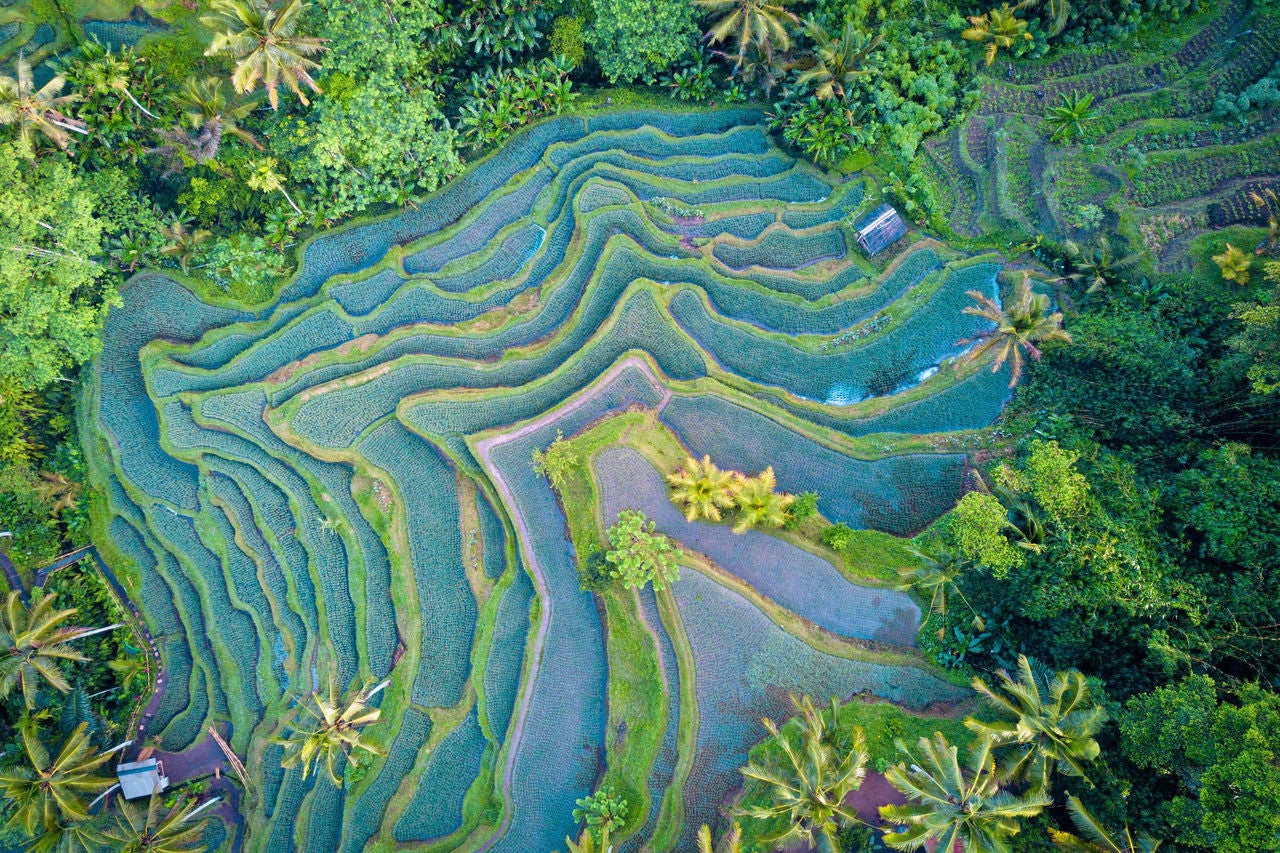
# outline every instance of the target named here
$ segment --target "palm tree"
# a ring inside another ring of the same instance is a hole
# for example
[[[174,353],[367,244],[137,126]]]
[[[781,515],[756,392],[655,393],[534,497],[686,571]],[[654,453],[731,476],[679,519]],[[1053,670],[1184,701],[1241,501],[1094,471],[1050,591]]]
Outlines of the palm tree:
[[[1099,110],[1093,107],[1094,95],[1090,93],[1073,92],[1069,94],[1063,93],[1059,105],[1048,108],[1044,121],[1051,130],[1051,140],[1060,143],[1066,143],[1083,136],[1089,126],[1096,121],[1100,114]]]
[[[92,819],[87,821],[62,819],[50,824],[46,824],[26,849],[24,853],[100,853],[104,848],[101,821]]]
[[[1242,286],[1248,284],[1251,278],[1250,271],[1252,260],[1245,251],[1228,243],[1223,253],[1212,257],[1213,261],[1219,266],[1222,278],[1227,281],[1233,281]]]
[[[109,661],[108,666],[115,675],[125,693],[131,693],[145,685],[148,675],[147,658],[142,654],[128,654],[127,656]]]
[[[1031,4],[1034,0],[1024,0],[1013,7],[1007,1],[998,9],[994,9],[982,15],[968,17],[970,27],[961,33],[963,39],[986,44],[985,63],[988,67],[993,63],[999,49],[1009,49],[1015,46],[1019,40],[1032,41],[1034,36],[1028,31],[1028,23],[1016,15]]]
[[[1249,191],[1248,198],[1258,211],[1260,216],[1265,218],[1268,231],[1267,238],[1259,243],[1255,250],[1255,254],[1261,255],[1280,244],[1280,195],[1273,188],[1264,188],[1260,191]]]
[[[184,273],[188,272],[189,263],[194,256],[197,248],[212,237],[212,232],[204,229],[189,230],[185,221],[180,216],[175,216],[170,223],[161,229],[168,242],[160,251],[162,255],[177,259]]]
[[[1128,825],[1119,833],[1112,832],[1087,810],[1078,797],[1067,796],[1067,808],[1076,827],[1085,838],[1053,828],[1048,829],[1050,836],[1057,848],[1074,853],[1156,853],[1162,843],[1143,831],[1135,837]]]
[[[304,0],[287,0],[281,9],[272,8],[266,0],[212,0],[211,7],[214,13],[199,19],[208,27],[222,30],[213,39],[205,55],[229,54],[237,63],[231,79],[236,91],[244,94],[253,90],[260,80],[265,84],[272,110],[278,109],[277,87],[282,81],[305,105],[310,103],[299,85],[304,82],[314,93],[322,90],[308,73],[319,65],[309,58],[325,50],[321,39],[297,34],[300,19],[310,4]]]
[[[929,612],[946,615],[949,595],[958,596],[973,613],[975,628],[982,629],[982,620],[964,596],[957,583],[958,579],[970,566],[969,560],[943,548],[930,553],[914,550],[910,552],[921,561],[917,564],[900,568],[898,589],[904,591],[915,588],[930,594]]]
[[[258,161],[253,170],[246,179],[246,183],[252,189],[265,192],[278,191],[282,193],[293,210],[299,215],[303,213],[284,186],[284,176],[275,170],[277,162],[274,158],[268,157]]]
[[[76,609],[54,610],[54,594],[45,595],[28,609],[17,591],[11,591],[0,617],[0,698],[8,696],[16,686],[21,688],[28,708],[34,707],[36,694],[42,682],[65,694],[71,687],[58,667],[61,661],[87,662],[88,657],[71,647],[71,642],[97,632],[63,624],[76,613]]]
[[[957,748],[936,732],[933,739],[921,738],[918,742],[919,755],[913,755],[904,743],[896,741],[906,760],[888,768],[884,775],[890,783],[915,803],[880,806],[880,815],[892,828],[886,830],[883,839],[888,846],[902,850],[918,850],[933,842],[942,841],[934,849],[945,851],[965,850],[969,853],[1010,853],[1009,838],[1020,830],[1019,819],[1039,814],[1052,800],[1046,793],[1036,791],[1019,797],[1000,788],[991,739],[985,738],[976,743],[964,768],[960,765]]]
[[[35,835],[38,829],[56,826],[65,821],[83,821],[89,818],[85,797],[104,791],[113,783],[109,778],[96,775],[94,771],[109,760],[111,753],[99,753],[91,746],[87,724],[82,723],[70,735],[56,758],[51,759],[49,752],[35,731],[28,727],[20,729],[20,737],[28,761],[0,769],[0,792],[11,805],[12,813],[5,828],[20,828],[29,835]]]
[[[134,63],[121,54],[116,54],[109,48],[104,46],[96,37],[82,44],[81,48],[82,76],[85,84],[92,91],[109,92],[117,92],[127,97],[138,110],[153,119],[159,118],[139,102],[131,91],[132,71]]]
[[[686,519],[691,522],[701,518],[717,522],[722,518],[721,510],[734,508],[738,477],[731,471],[722,471],[713,463],[707,454],[700,462],[690,457],[681,469],[667,476],[668,482],[672,488],[671,500],[678,505],[683,506]]]
[[[253,135],[241,127],[240,123],[246,119],[259,104],[258,99],[238,97],[228,92],[225,81],[216,77],[207,77],[202,79],[189,78],[184,81],[182,90],[173,97],[173,102],[182,112],[187,125],[192,131],[213,136],[219,142],[223,134],[230,134],[261,151],[263,146]],[[214,142],[212,156],[216,156],[218,142]]]
[[[1013,301],[1003,310],[996,301],[976,290],[966,292],[978,304],[964,309],[963,313],[986,318],[996,325],[995,329],[981,332],[972,338],[961,340],[959,344],[979,343],[961,358],[962,363],[971,363],[993,350],[998,352],[991,372],[997,372],[1007,360],[1011,362],[1012,374],[1009,387],[1014,387],[1021,376],[1023,368],[1023,351],[1033,360],[1039,360],[1041,352],[1037,344],[1055,341],[1071,343],[1073,338],[1062,327],[1063,315],[1059,312],[1049,314],[1050,301],[1048,296],[1034,292],[1030,285],[1030,275],[1025,273]]]
[[[0,125],[17,124],[19,135],[25,144],[32,145],[32,131],[38,132],[65,150],[70,139],[66,131],[84,134],[88,133],[84,123],[63,114],[60,109],[79,99],[78,95],[58,95],[66,83],[64,75],[56,75],[37,91],[34,86],[30,64],[21,53],[16,62],[16,78],[0,74]]]
[[[775,50],[784,52],[790,48],[790,36],[787,30],[787,22],[797,22],[796,16],[785,8],[792,0],[692,0],[696,7],[722,16],[711,25],[704,38],[713,44],[737,42],[735,70],[741,66],[750,46],[754,46],[764,56],[771,59]]]
[[[883,38],[882,34],[872,36],[859,30],[852,18],[846,20],[840,37],[833,39],[817,21],[811,18],[806,24],[806,31],[815,44],[813,55],[813,66],[801,74],[797,80],[799,85],[815,85],[814,95],[823,100],[845,96],[847,86],[851,86],[857,77],[867,74],[870,70],[859,67],[879,45]]]
[[[296,727],[288,737],[275,739],[286,749],[282,766],[289,768],[301,763],[304,781],[323,756],[331,779],[337,785],[342,784],[334,767],[341,756],[345,756],[352,766],[357,766],[356,751],[363,751],[378,755],[384,754],[381,750],[360,740],[360,728],[377,722],[380,717],[380,709],[368,707],[368,701],[390,682],[384,682],[370,691],[361,690],[344,706],[340,705],[336,689],[331,686],[328,700],[318,694],[310,695],[318,710],[314,710],[306,704],[299,704],[299,708],[314,718],[317,725],[310,730]]]
[[[1071,261],[1073,272],[1067,277],[1078,283],[1087,284],[1085,293],[1092,294],[1121,280],[1123,270],[1133,265],[1139,259],[1136,254],[1120,258],[1114,254],[1109,240],[1103,235],[1092,250],[1087,251],[1074,241],[1068,241],[1064,244]]]
[[[121,853],[190,853],[201,848],[201,840],[207,820],[192,820],[197,814],[220,801],[217,797],[199,805],[195,799],[183,799],[176,805],[162,813],[163,797],[155,790],[150,797],[146,808],[121,800],[115,826],[106,829],[102,834],[112,850]]]
[[[795,499],[793,495],[776,492],[777,483],[773,470],[771,465],[755,477],[741,479],[735,493],[735,500],[738,510],[738,518],[732,532],[740,534],[750,529],[767,526],[777,528],[785,524],[789,515],[788,509]]]
[[[721,838],[722,853],[742,853],[741,829],[736,822],[728,834]],[[711,831],[708,825],[704,824],[699,828],[698,839],[698,853],[715,853]]]
[[[1099,756],[1100,747],[1095,738],[1106,719],[1104,708],[1092,702],[1090,689],[1083,674],[1075,670],[1055,673],[1024,655],[1019,655],[1017,681],[1003,671],[999,672],[1000,684],[995,689],[978,676],[973,679],[972,686],[1003,719],[988,721],[971,718],[964,721],[967,728],[991,740],[995,748],[1009,752],[1015,761],[1005,769],[1003,779],[1029,782],[1035,790],[1048,791],[1053,770],[1086,779],[1083,764]]]
[[[767,717],[763,722],[771,737],[770,747],[759,763],[753,760],[741,771],[746,778],[768,786],[772,801],[771,805],[746,808],[739,814],[758,820],[786,819],[786,825],[782,830],[762,838],[763,842],[781,847],[801,839],[822,853],[833,853],[837,850],[835,837],[842,823],[858,820],[855,812],[844,804],[846,797],[861,786],[868,757],[865,737],[861,727],[841,728],[839,724],[839,701],[832,697],[829,717],[816,709],[808,696],[798,699],[792,695],[792,702],[800,713],[798,746]]]

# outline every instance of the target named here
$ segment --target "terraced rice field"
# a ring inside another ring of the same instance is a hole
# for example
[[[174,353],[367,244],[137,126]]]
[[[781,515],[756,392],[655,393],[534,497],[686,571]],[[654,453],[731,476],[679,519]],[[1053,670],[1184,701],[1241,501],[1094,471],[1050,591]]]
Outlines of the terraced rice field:
[[[554,119],[534,127],[414,210],[319,237],[304,248],[300,270],[269,306],[206,304],[178,281],[156,273],[136,276],[109,318],[93,391],[115,566],[133,585],[167,653],[166,693],[152,726],[169,752],[190,748],[215,724],[263,780],[243,802],[244,850],[554,850],[573,829],[573,800],[590,792],[604,771],[609,670],[596,600],[580,590],[561,508],[529,454],[626,408],[650,409],[693,452],[748,472],[772,465],[787,491],[816,491],[828,519],[903,535],[922,529],[957,500],[966,464],[937,434],[987,427],[1008,397],[1008,373],[951,364],[980,321],[961,313],[967,289],[996,293],[997,262],[956,256],[935,245],[907,246],[883,271],[854,256],[846,219],[871,205],[860,178],[834,179],[774,148],[755,110],[688,114],[634,112]],[[920,611],[905,594],[856,586],[828,562],[760,532],[741,537],[683,522],[665,502],[657,472],[633,452],[614,448],[595,459],[605,514],[636,500],[675,537],[737,579],[690,570],[662,602],[648,592],[637,603],[660,659],[670,719],[648,783],[647,815],[624,849],[685,850],[699,821],[712,821],[766,715],[788,691],[868,691],[914,708],[957,699],[962,691],[927,668],[911,649]],[[278,769],[281,718],[299,697],[333,683],[344,690],[390,676],[382,721],[365,736],[389,749],[362,778],[339,787]],[[827,642],[784,628],[797,616]],[[691,700],[697,719],[681,719],[681,693]]]

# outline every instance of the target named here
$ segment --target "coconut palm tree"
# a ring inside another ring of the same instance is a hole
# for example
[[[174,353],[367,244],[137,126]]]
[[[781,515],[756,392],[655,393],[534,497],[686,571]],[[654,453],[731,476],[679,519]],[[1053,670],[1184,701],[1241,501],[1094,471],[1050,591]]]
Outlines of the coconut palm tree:
[[[1101,112],[1093,107],[1094,95],[1088,92],[1062,93],[1060,104],[1047,109],[1044,121],[1051,131],[1050,140],[1060,143],[1068,143],[1084,135],[1090,125],[1095,123]]]
[[[1047,794],[1036,790],[1020,797],[1000,788],[991,739],[981,738],[971,750],[966,766],[961,767],[957,749],[939,732],[932,739],[920,738],[914,755],[903,742],[896,741],[906,760],[888,768],[884,775],[890,783],[914,802],[880,807],[881,817],[889,826],[882,838],[892,849],[919,850],[934,842],[938,851],[966,851],[970,853],[1010,853],[1009,839],[1020,830],[1019,819],[1039,814],[1052,801]]]
[[[1156,853],[1162,843],[1143,831],[1135,836],[1127,823],[1121,832],[1113,832],[1086,809],[1078,797],[1067,796],[1067,808],[1076,827],[1084,838],[1053,828],[1048,829],[1050,836],[1057,848],[1074,853]]]
[[[39,132],[65,151],[70,139],[67,131],[83,134],[89,133],[84,123],[63,114],[60,109],[78,100],[78,95],[58,95],[66,83],[64,75],[56,75],[37,91],[34,86],[30,63],[20,54],[16,63],[16,78],[0,74],[0,125],[17,124],[20,139],[29,146],[33,144],[32,132]]]
[[[739,479],[733,471],[720,471],[707,454],[700,462],[692,458],[687,459],[683,467],[666,477],[671,487],[671,500],[683,509],[686,519],[691,522],[701,518],[718,522],[722,516],[721,510],[734,508],[735,504],[735,492]]]
[[[899,568],[899,583],[896,588],[903,591],[917,589],[930,594],[930,613],[946,614],[949,594],[960,598],[973,614],[975,627],[981,630],[982,620],[964,596],[957,583],[958,579],[971,565],[968,560],[946,549],[940,549],[929,553],[917,550],[910,551],[921,562]]]
[[[1033,41],[1026,21],[1018,17],[1018,13],[1033,4],[1034,0],[1025,0],[1012,7],[1007,1],[999,8],[984,14],[967,18],[971,26],[960,33],[963,39],[986,44],[985,63],[988,67],[993,63],[999,49],[1009,49],[1015,46],[1019,40]]]
[[[777,483],[773,470],[771,465],[755,477],[745,478],[740,481],[735,493],[735,500],[738,510],[738,517],[732,532],[741,534],[750,529],[762,527],[783,527],[789,516],[789,508],[795,499],[794,495],[776,492]]]
[[[26,849],[24,853],[101,853],[105,847],[102,835],[102,823],[98,820],[92,819],[87,821],[62,819],[44,826]]]
[[[991,371],[997,373],[1006,361],[1011,361],[1012,373],[1009,388],[1014,387],[1021,376],[1024,364],[1023,351],[1033,360],[1039,360],[1041,352],[1037,344],[1055,341],[1071,343],[1073,338],[1062,327],[1063,316],[1060,312],[1048,313],[1050,305],[1049,297],[1031,290],[1029,274],[1025,274],[1011,303],[1003,309],[996,301],[976,290],[966,292],[978,304],[964,309],[964,313],[986,318],[996,325],[995,329],[982,332],[969,339],[960,340],[959,344],[978,343],[975,347],[962,357],[961,363],[973,362],[993,350],[998,353]]]
[[[194,819],[197,814],[220,801],[217,797],[199,805],[195,799],[184,799],[168,810],[163,809],[163,797],[155,790],[150,797],[145,809],[139,805],[122,800],[119,804],[119,812],[114,825],[104,830],[102,835],[112,850],[121,853],[190,853],[203,847],[200,843],[207,821]]]
[[[100,753],[91,745],[87,725],[82,723],[69,736],[56,758],[51,758],[49,751],[31,727],[20,727],[20,738],[28,761],[0,768],[0,792],[11,805],[12,813],[5,828],[19,828],[29,835],[35,835],[38,829],[57,826],[65,821],[83,821],[89,818],[86,798],[106,790],[113,782],[108,778],[96,775],[95,771],[110,759],[111,753]]]
[[[140,111],[152,119],[158,118],[155,114],[142,105],[133,94],[130,87],[133,79],[132,72],[136,60],[131,61],[123,54],[116,54],[95,38],[81,44],[80,55],[81,71],[80,76],[84,83],[93,92],[115,92],[124,96]]]
[[[61,661],[84,662],[89,658],[69,645],[74,641],[97,631],[66,625],[66,621],[77,612],[75,608],[54,610],[54,595],[46,595],[29,607],[23,603],[18,591],[11,591],[0,616],[0,697],[7,697],[15,687],[21,688],[28,708],[34,707],[36,695],[41,684],[45,683],[62,693],[68,692],[71,687],[59,667]]]
[[[1116,256],[1108,239],[1103,235],[1092,250],[1086,250],[1078,243],[1069,240],[1064,243],[1074,271],[1066,277],[1075,282],[1086,285],[1086,293],[1091,294],[1120,281],[1124,270],[1138,261],[1138,254],[1133,254],[1122,258]]]
[[[208,134],[215,139],[212,156],[216,157],[218,144],[224,134],[230,134],[261,151],[263,146],[253,135],[241,127],[241,123],[257,108],[259,101],[254,98],[238,97],[227,90],[226,81],[216,77],[207,77],[202,79],[186,78],[181,90],[173,96],[173,103],[182,112],[184,121],[189,129],[200,134]]]
[[[159,252],[164,256],[177,259],[184,273],[188,271],[190,261],[195,255],[197,248],[212,237],[212,232],[205,229],[189,229],[186,222],[180,216],[176,216],[161,230],[168,242]]]
[[[1223,253],[1212,257],[1213,261],[1219,266],[1223,280],[1235,282],[1240,285],[1247,285],[1250,280],[1250,269],[1252,260],[1246,252],[1228,242]]]
[[[882,41],[883,34],[872,36],[859,30],[852,18],[847,19],[839,38],[834,38],[815,20],[811,18],[806,22],[806,32],[814,42],[813,65],[801,74],[797,80],[798,85],[814,85],[814,95],[823,100],[845,96],[847,86],[851,86],[857,77],[870,73],[870,69],[860,67]]]
[[[833,697],[828,715],[817,710],[808,696],[798,699],[792,695],[792,703],[800,714],[798,741],[782,732],[772,720],[765,718],[763,722],[771,737],[770,748],[758,762],[753,760],[741,771],[747,779],[763,783],[771,794],[771,805],[745,808],[739,815],[759,820],[785,819],[786,825],[782,830],[762,838],[763,842],[781,847],[802,840],[822,853],[836,853],[836,832],[842,824],[858,820],[855,811],[844,805],[846,797],[861,786],[868,757],[865,737],[861,727],[841,728],[839,724],[839,701]]]
[[[220,31],[213,39],[205,55],[227,54],[235,60],[236,66],[231,80],[237,92],[243,94],[252,91],[261,80],[266,87],[272,110],[278,109],[278,87],[282,81],[305,104],[310,104],[300,85],[304,84],[317,94],[322,91],[309,72],[320,66],[310,58],[325,49],[321,39],[297,34],[299,21],[310,4],[304,0],[287,0],[281,9],[272,8],[267,0],[211,0],[212,14],[199,19],[204,25]]]
[[[377,755],[384,754],[381,750],[360,740],[360,729],[377,722],[380,717],[380,709],[368,707],[368,701],[390,682],[384,682],[370,691],[361,690],[345,706],[341,705],[336,689],[331,686],[328,699],[313,693],[310,698],[316,704],[316,711],[304,703],[297,707],[314,719],[314,728],[295,727],[288,737],[274,739],[286,749],[281,766],[288,768],[301,764],[304,781],[322,757],[325,761],[330,777],[336,785],[342,785],[334,766],[343,755],[353,766],[357,766],[356,752],[362,751]]]
[[[971,685],[1002,718],[993,722],[971,718],[964,722],[969,729],[991,740],[997,750],[1007,753],[1014,761],[1005,768],[1003,779],[1029,782],[1035,790],[1048,791],[1053,771],[1087,779],[1083,764],[1099,756],[1100,748],[1095,738],[1106,720],[1105,709],[1093,702],[1086,678],[1078,671],[1054,672],[1024,655],[1019,655],[1017,681],[1003,671],[998,673],[1000,684],[994,688],[977,676]]]
[[[695,7],[717,14],[724,13],[711,26],[703,38],[712,44],[735,42],[739,45],[736,53],[735,70],[741,66],[749,48],[753,46],[765,57],[772,59],[775,50],[785,53],[791,45],[787,25],[798,20],[786,7],[793,0],[693,0]]]

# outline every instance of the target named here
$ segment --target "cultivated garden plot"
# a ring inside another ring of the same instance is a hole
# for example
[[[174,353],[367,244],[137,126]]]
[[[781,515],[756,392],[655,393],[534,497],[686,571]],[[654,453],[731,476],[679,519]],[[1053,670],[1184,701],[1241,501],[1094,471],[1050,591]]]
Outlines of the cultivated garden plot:
[[[559,497],[531,465],[531,454],[622,412],[643,411],[685,451],[752,474],[772,465],[786,492],[816,491],[826,519],[902,537],[920,531],[955,504],[963,489],[967,457],[948,449],[944,434],[988,427],[1009,396],[1009,372],[954,361],[987,321],[963,312],[969,290],[998,294],[995,256],[964,257],[932,242],[900,247],[881,269],[860,256],[848,222],[874,205],[860,176],[835,178],[774,148],[755,109],[677,113],[635,111],[560,118],[535,125],[415,209],[318,237],[302,249],[300,270],[271,305],[208,304],[175,276],[136,275],[108,320],[92,392],[118,572],[135,576],[152,629],[163,638],[168,679],[152,728],[169,754],[194,748],[214,725],[249,765],[264,768],[262,786],[239,803],[246,851],[393,849],[549,851],[574,832],[573,804],[648,741],[623,849],[686,850],[735,784],[736,770],[787,692],[865,691],[913,709],[960,700],[965,691],[933,671],[913,649],[921,611],[905,593],[855,584],[838,565],[770,534],[684,521],[667,499],[660,472],[634,449],[610,448],[593,457],[602,525],[624,508],[642,508],[692,554],[683,580],[631,600],[636,671],[651,671],[657,717],[649,739],[611,727],[611,701],[622,687],[595,596],[579,587],[581,563]],[[281,719],[307,693],[349,690],[386,679],[381,722],[364,736],[387,752],[342,784],[279,768]]]

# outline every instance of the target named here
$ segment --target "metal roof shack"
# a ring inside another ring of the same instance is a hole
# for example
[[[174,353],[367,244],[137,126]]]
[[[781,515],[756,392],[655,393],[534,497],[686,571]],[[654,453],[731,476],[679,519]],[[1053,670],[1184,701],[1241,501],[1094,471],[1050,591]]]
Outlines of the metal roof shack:
[[[164,774],[163,764],[152,758],[146,760],[119,764],[116,769],[118,779],[123,796],[129,800],[150,796],[155,790],[164,791],[169,785],[169,779]]]
[[[894,208],[888,204],[883,204],[864,217],[855,224],[857,242],[868,256],[872,257],[898,240],[906,233],[907,227]]]

